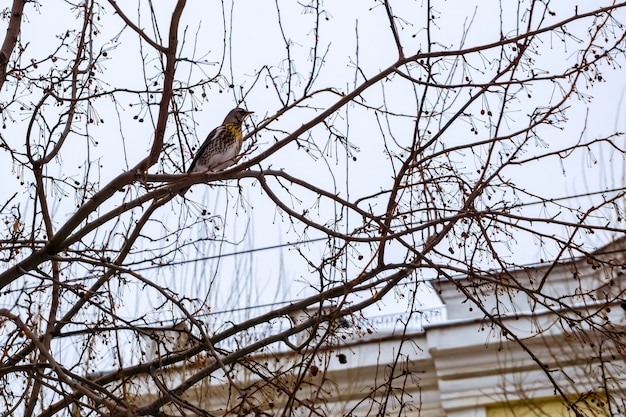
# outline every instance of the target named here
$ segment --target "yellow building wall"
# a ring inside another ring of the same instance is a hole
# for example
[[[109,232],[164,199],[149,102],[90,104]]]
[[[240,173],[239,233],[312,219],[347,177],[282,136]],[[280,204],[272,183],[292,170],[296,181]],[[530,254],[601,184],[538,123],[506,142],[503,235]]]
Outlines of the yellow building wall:
[[[504,402],[487,406],[486,409],[486,417],[577,417],[576,413],[568,407],[562,399],[557,397],[543,399],[508,402]],[[578,407],[579,412],[588,417],[594,417],[609,416],[608,408],[601,397],[594,394],[584,396],[586,398],[571,399]]]

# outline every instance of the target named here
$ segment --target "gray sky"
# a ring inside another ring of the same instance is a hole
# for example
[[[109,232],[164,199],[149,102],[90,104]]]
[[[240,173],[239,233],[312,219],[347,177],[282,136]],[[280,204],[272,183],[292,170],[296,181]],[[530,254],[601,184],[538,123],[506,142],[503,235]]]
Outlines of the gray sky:
[[[374,1],[325,2],[317,42],[313,30],[315,15],[296,2],[279,1],[283,35],[276,24],[277,12],[274,1],[247,1],[222,3],[189,1],[183,15],[185,37],[180,56],[206,62],[198,66],[180,62],[176,79],[192,83],[221,74],[220,82],[203,91],[207,99],[201,99],[199,90],[185,97],[186,120],[197,135],[188,137],[189,143],[199,143],[246,94],[244,106],[256,112],[251,121],[255,126],[283,106],[263,67],[286,83],[285,39],[294,62],[293,90],[299,95],[312,68],[311,50],[316,45],[325,62],[315,80],[314,89],[332,88],[343,93],[394,62],[396,53],[384,8]],[[410,140],[416,106],[415,94],[406,80],[396,77],[362,95],[364,105],[349,105],[334,118],[335,126],[350,144],[351,156],[321,128],[300,139],[310,150],[291,144],[261,163],[263,168],[281,169],[352,199],[390,187],[394,163],[385,153],[382,135],[405,144]],[[204,208],[220,217],[202,222],[180,235],[180,240],[201,237],[208,239],[170,258],[172,263],[321,238],[322,234],[291,223],[251,180],[243,180],[240,195],[234,180],[225,188],[196,184],[182,207],[178,198],[156,215],[172,228],[196,221]],[[193,296],[205,293],[213,311],[292,300],[309,293],[318,278],[294,247],[254,251],[244,257],[228,256],[143,271],[146,275]],[[89,145],[77,138],[71,152],[63,153],[57,169],[78,179],[85,173],[85,158],[92,160],[91,175],[104,183],[145,156],[153,134],[154,101],[146,107],[143,95],[125,94],[116,102],[98,100],[95,111],[105,122],[92,126],[88,133],[99,143]],[[578,152],[563,163],[556,157],[505,171],[512,181],[538,195],[557,197],[623,185],[624,164],[621,154],[593,150],[589,153]],[[546,129],[542,136],[546,141],[528,149],[527,156],[604,136],[626,128],[623,69],[618,61],[589,92],[593,99],[573,100],[563,129]],[[520,15],[516,4],[503,2],[505,20],[499,21],[500,4],[495,1],[466,2],[442,1],[434,3],[433,49],[458,49],[499,41],[500,32],[509,37],[529,18]],[[97,41],[111,59],[97,70],[104,89],[114,86],[143,89],[144,77],[159,84],[161,69],[151,48],[137,43],[136,36],[108,8],[103,13]],[[28,12],[23,37],[30,44],[27,55],[50,54],[64,25],[46,25],[54,14],[54,22],[75,21],[72,12],[48,2]],[[338,98],[334,93],[322,93],[306,102],[309,107],[291,111],[258,135],[252,157],[318,114],[320,110]],[[394,1],[394,14],[402,17],[400,34],[407,55],[426,49],[423,3]],[[538,48],[535,66],[546,71],[561,72],[576,58],[577,46],[572,41],[565,44],[556,36],[545,36]],[[511,129],[527,123],[529,111],[543,101],[552,100],[558,90],[557,84],[532,84],[532,99],[521,93],[512,101],[506,122]],[[307,209],[323,223],[335,218],[337,206],[327,203],[317,204],[315,195],[293,188],[293,201],[298,210]],[[510,258],[520,264],[536,262],[555,254],[543,252],[528,236],[520,235],[511,244]],[[469,76],[477,82],[490,78],[497,54],[470,57],[475,68]],[[408,288],[382,302],[371,315],[405,310]],[[468,126],[460,124],[442,139],[446,147],[476,139]],[[350,258],[344,266],[348,278],[365,268],[370,255],[365,244],[354,248],[365,256]],[[23,112],[12,114],[5,134],[23,142]],[[307,258],[318,261],[327,251],[324,241],[297,246]],[[381,128],[371,109],[384,106],[399,116]],[[76,207],[72,199],[60,199],[55,207],[58,224]],[[153,308],[157,300],[142,296],[143,303],[128,302],[129,314]],[[450,60],[450,74],[441,74],[440,82],[464,80],[465,73]],[[561,3],[555,6],[554,22],[564,17],[574,5]],[[478,162],[470,155],[457,154],[454,160],[470,168]],[[427,307],[438,304],[437,298],[422,286],[425,293],[419,297]],[[141,287],[119,288],[132,301],[141,295]],[[489,96],[492,101],[475,105],[471,111],[498,106],[497,96]],[[589,246],[605,244],[609,236],[589,236]],[[539,205],[528,209],[535,216],[553,216]],[[481,136],[489,137],[488,119],[477,126]],[[165,23],[172,4],[158,2]],[[12,174],[7,192],[20,189],[19,181]],[[145,13],[138,25],[150,32],[152,25]],[[349,217],[343,226],[349,231],[359,219]],[[169,163],[161,166],[166,173],[175,173],[176,167]],[[224,31],[231,41],[222,55]],[[223,232],[223,245],[210,239]],[[7,165],[7,154],[0,153],[0,163]],[[146,61],[146,74],[141,71],[141,55]],[[24,90],[22,100],[28,104],[30,94]],[[155,227],[152,236],[158,238],[162,229]],[[165,38],[167,25],[161,25],[160,34]],[[133,19],[137,16],[130,6],[127,11]],[[341,269],[328,272],[340,278]],[[362,73],[354,71],[357,61]],[[402,152],[397,145],[391,152]],[[586,204],[597,196],[582,200]]]

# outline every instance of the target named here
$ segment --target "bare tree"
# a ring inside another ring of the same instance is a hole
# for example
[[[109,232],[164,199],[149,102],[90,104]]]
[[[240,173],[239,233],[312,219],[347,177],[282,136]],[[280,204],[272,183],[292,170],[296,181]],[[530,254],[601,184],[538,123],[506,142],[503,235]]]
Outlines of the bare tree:
[[[598,287],[581,294],[552,294],[544,285],[552,269],[572,258],[582,258],[611,277],[624,266],[624,256],[594,256],[593,248],[624,234],[623,138],[618,128],[603,132],[586,115],[603,105],[593,100],[594,89],[620,78],[624,61],[626,3],[609,1],[560,6],[548,1],[482,2],[457,8],[448,2],[377,1],[367,5],[329,5],[317,0],[295,5],[273,2],[203,4],[99,1],[35,3],[15,0],[2,14],[7,30],[0,52],[0,163],[5,183],[0,205],[5,227],[1,231],[2,351],[0,402],[8,415],[213,415],[187,396],[211,380],[231,386],[222,414],[325,415],[325,387],[307,384],[305,375],[323,375],[333,346],[371,330],[364,309],[401,295],[412,314],[420,310],[419,292],[437,281],[449,281],[483,312],[486,321],[506,339],[521,346],[577,415],[585,414],[529,344],[503,321],[499,309],[488,308],[485,287],[513,296],[520,293],[553,312],[578,335],[594,334],[593,355],[603,357],[611,350],[624,351],[623,333],[608,320],[598,320],[598,311],[621,302],[624,290],[608,291],[595,307],[581,311],[573,296],[596,297]],[[255,111],[239,163],[223,171],[184,175],[205,134],[238,104]],[[407,401],[395,386],[404,353],[400,350],[386,381],[362,396],[382,416],[393,401]],[[623,393],[611,378],[604,378],[604,397],[613,415],[624,411]],[[538,260],[546,264],[545,275],[523,282],[508,272]],[[268,235],[283,239],[277,256],[253,257],[259,243]],[[548,180],[558,175],[580,178],[557,195]],[[275,366],[268,359],[279,352],[293,352],[289,366]],[[192,185],[191,192],[181,196],[177,192]]]

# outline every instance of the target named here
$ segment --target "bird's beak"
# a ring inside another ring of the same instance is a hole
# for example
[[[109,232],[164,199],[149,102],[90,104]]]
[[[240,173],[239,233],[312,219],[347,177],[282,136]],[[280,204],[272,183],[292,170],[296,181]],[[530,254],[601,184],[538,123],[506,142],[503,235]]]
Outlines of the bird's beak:
[[[251,115],[255,112],[251,111],[247,111],[246,113],[246,117]]]

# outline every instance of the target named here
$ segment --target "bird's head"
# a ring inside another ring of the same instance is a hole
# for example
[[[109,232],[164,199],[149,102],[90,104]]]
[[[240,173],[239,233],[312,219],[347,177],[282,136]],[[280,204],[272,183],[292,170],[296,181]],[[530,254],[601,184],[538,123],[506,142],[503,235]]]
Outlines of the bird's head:
[[[223,124],[236,124],[240,125],[245,119],[245,118],[250,115],[254,113],[238,107],[230,111],[225,118]]]

